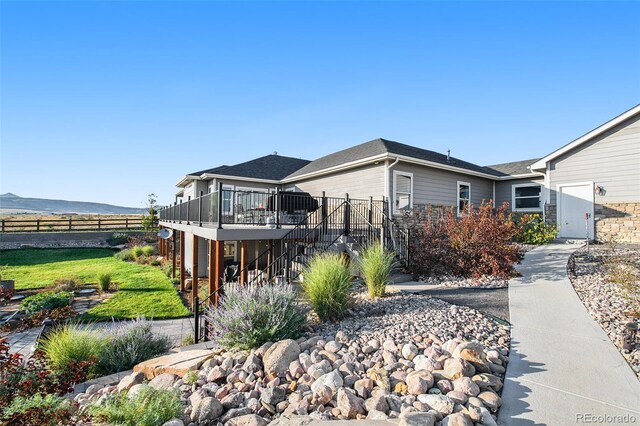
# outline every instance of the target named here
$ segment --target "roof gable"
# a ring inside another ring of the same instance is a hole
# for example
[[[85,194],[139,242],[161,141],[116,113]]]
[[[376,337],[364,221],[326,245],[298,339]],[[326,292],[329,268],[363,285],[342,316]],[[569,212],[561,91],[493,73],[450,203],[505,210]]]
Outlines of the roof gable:
[[[603,124],[578,138],[555,151],[539,160],[532,165],[530,169],[546,169],[546,164],[550,161],[566,153],[615,127],[640,113],[640,104],[639,104],[632,108]]]

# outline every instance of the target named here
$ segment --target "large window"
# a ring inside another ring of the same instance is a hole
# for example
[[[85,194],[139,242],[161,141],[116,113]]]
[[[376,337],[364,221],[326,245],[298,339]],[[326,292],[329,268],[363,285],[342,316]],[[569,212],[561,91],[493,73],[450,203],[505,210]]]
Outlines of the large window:
[[[394,170],[393,179],[394,212],[399,213],[411,209],[413,205],[413,174],[405,172],[395,171]]]
[[[457,213],[459,217],[463,213],[469,211],[471,204],[471,194],[470,183],[466,182],[457,181]]]
[[[538,184],[521,184],[519,185],[513,185],[512,190],[512,211],[541,211],[542,201],[542,185]]]

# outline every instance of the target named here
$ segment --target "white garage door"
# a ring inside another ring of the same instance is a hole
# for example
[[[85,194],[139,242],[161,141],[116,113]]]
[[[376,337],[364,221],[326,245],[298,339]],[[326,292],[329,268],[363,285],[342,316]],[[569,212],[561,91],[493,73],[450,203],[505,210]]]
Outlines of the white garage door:
[[[593,198],[594,196],[593,183],[578,183],[576,184],[568,184],[558,185],[558,217],[559,235],[563,238],[585,238],[588,225],[589,238],[593,238],[594,234],[593,223]],[[589,215],[588,222],[585,218],[585,213]]]

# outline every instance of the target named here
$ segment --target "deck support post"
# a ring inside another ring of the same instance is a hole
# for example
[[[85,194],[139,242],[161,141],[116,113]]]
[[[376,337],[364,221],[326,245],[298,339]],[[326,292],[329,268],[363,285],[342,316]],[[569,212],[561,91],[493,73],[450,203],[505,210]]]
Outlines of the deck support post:
[[[199,237],[195,234],[193,235],[192,254],[193,258],[192,259],[192,271],[191,275],[192,281],[191,296],[192,306],[194,306],[196,298],[198,294],[198,260],[199,254],[198,256]]]
[[[245,241],[240,241],[240,263],[239,267],[240,269],[240,273],[238,278],[241,285],[244,285],[246,282],[247,271],[245,269],[248,263],[248,243],[245,239]]]
[[[224,275],[224,241],[215,241],[214,271],[214,290],[215,292],[213,300],[213,304],[217,307],[220,299],[220,297],[223,293]]]
[[[176,232],[174,231],[172,235],[171,251],[172,259],[172,279],[175,279],[176,275],[176,268],[177,264],[176,253]]]
[[[179,240],[180,248],[180,291],[183,292],[185,291],[185,277],[186,273],[185,262],[185,232],[180,230],[180,242]]]
[[[216,245],[214,240],[208,240],[209,258],[208,269],[208,289],[209,299],[208,304],[211,305],[214,303],[215,296],[214,292],[216,291],[215,283],[215,278],[217,275],[215,268],[216,268],[215,260],[216,256]]]

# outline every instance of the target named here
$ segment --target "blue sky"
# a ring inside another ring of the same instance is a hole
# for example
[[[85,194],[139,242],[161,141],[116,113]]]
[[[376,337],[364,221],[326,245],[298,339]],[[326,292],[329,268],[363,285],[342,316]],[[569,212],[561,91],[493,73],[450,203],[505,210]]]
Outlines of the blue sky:
[[[173,201],[174,185],[184,173],[224,164],[233,164],[272,153],[312,159],[380,136],[440,152],[450,149],[453,156],[484,165],[543,156],[640,102],[640,2],[250,2],[2,1],[1,6],[1,159],[0,192],[13,192],[22,196],[58,198],[141,206],[150,191],[159,195],[161,204]]]

